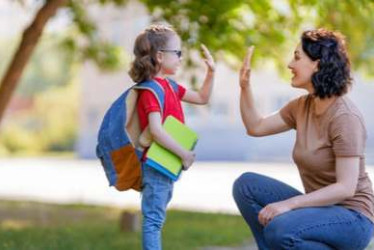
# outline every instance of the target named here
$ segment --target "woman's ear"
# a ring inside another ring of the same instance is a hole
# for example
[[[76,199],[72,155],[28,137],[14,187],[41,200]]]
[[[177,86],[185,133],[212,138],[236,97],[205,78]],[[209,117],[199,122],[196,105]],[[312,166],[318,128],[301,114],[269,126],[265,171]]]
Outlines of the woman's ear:
[[[314,72],[318,72],[320,68],[319,69],[320,61],[319,59],[315,61],[315,67]]]

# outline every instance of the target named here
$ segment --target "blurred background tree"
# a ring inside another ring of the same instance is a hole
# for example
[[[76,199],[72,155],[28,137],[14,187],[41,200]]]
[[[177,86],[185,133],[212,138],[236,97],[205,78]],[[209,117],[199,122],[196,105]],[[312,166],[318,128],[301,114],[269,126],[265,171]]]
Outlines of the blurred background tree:
[[[374,10],[374,2],[369,0],[322,0],[297,0],[229,1],[217,0],[205,1],[183,0],[176,1],[166,0],[139,0],[148,9],[153,21],[167,22],[174,26],[182,38],[185,49],[185,67],[196,68],[191,55],[197,52],[201,43],[205,43],[219,61],[223,61],[234,68],[239,66],[248,45],[255,45],[254,66],[259,65],[270,64],[283,73],[292,52],[298,41],[301,31],[309,28],[324,27],[340,31],[346,36],[354,69],[366,75],[374,75],[374,70],[371,66],[374,62],[374,32],[371,14]],[[56,111],[64,114],[64,122],[70,117],[73,122],[68,122],[65,128],[59,127],[59,119],[56,114],[49,116],[42,112],[65,107],[73,109],[78,103],[77,87],[72,87],[77,66],[84,60],[92,60],[102,69],[107,71],[123,69],[124,56],[121,48],[101,37],[94,21],[90,19],[87,7],[91,5],[106,5],[125,6],[128,0],[61,0],[29,1],[17,0],[21,5],[32,4],[41,6],[34,19],[20,38],[18,47],[11,46],[18,41],[9,41],[1,47],[5,50],[14,47],[15,52],[13,57],[9,55],[2,58],[0,69],[3,75],[0,88],[0,123],[3,114],[15,89],[25,98],[31,98],[35,104],[31,114],[42,116],[44,121],[29,118],[12,125],[12,129],[2,128],[0,138],[3,143],[0,147],[0,151],[13,151],[27,147],[39,135],[40,140],[42,133],[56,133],[49,142],[42,142],[34,149],[47,150],[72,150],[76,127],[76,111],[66,112],[62,110]],[[38,43],[45,25],[58,9],[65,9],[71,21],[64,34],[57,36],[45,34],[30,62],[23,75],[23,68],[27,65],[34,48]],[[10,140],[9,133],[18,135],[20,140]],[[31,129],[30,133],[18,132],[24,127]],[[65,131],[66,136],[58,135],[57,131]],[[6,67],[4,61],[12,62]]]
[[[374,10],[374,2],[369,0],[354,1],[350,0],[325,0],[321,1],[313,0],[303,0],[223,1],[219,0],[205,1],[193,1],[141,0],[148,8],[156,21],[161,20],[166,20],[177,28],[188,49],[198,48],[200,43],[206,44],[220,58],[234,66],[238,66],[242,59],[248,45],[255,45],[256,49],[254,56],[254,61],[263,65],[264,61],[273,63],[281,73],[286,69],[285,65],[297,42],[302,30],[313,28],[324,27],[342,32],[347,38],[350,54],[354,69],[373,75],[374,70],[371,66],[374,62],[374,23],[371,15]],[[194,64],[190,60],[189,65]]]

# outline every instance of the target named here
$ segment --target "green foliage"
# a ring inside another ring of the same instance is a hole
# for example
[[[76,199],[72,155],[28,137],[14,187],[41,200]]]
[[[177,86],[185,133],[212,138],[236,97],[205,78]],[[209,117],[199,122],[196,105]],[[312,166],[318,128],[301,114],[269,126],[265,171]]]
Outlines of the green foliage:
[[[27,101],[28,106],[10,114],[1,127],[0,140],[0,155],[17,154],[37,154],[48,151],[72,151],[74,147],[77,132],[78,102],[78,83],[71,82],[77,69],[77,65],[74,57],[64,49],[59,49],[59,45],[66,35],[46,34],[42,39],[28,65],[15,95],[16,99]],[[12,54],[15,49],[16,39],[12,38],[13,39],[0,41],[0,57],[9,61]],[[4,72],[6,65],[1,60],[0,68],[0,72]]]
[[[230,58],[236,67],[243,57],[247,46],[256,45],[256,51],[254,61],[258,63],[268,60],[274,61],[280,69],[284,68],[291,52],[294,48],[302,31],[307,27],[326,27],[334,30],[338,30],[345,34],[349,43],[354,68],[364,70],[374,75],[374,68],[369,66],[374,62],[374,34],[373,23],[371,15],[374,10],[374,2],[369,0],[351,1],[328,0],[324,1],[306,0],[294,0],[274,1],[270,0],[258,1],[180,1],[158,0],[141,0],[148,8],[156,21],[164,20],[176,27],[189,48],[197,49],[201,42],[205,44],[217,55],[221,51],[224,59]]]
[[[374,22],[373,17],[374,5],[374,1],[333,1],[321,1],[318,5],[318,14],[319,18],[315,21],[317,26],[323,26],[332,29],[340,30],[346,37],[348,44],[351,59],[355,68],[360,69],[371,74],[374,74],[374,69],[372,66],[374,63]]]
[[[9,124],[4,128],[2,130],[0,137],[0,155],[6,155],[12,153],[26,153],[24,152],[33,153],[41,151],[41,145],[38,143],[37,136],[30,131],[23,128],[19,122],[18,124],[12,123],[14,124]]]
[[[141,233],[123,232],[119,231],[119,222],[120,210],[115,208],[82,206],[62,206],[25,202],[0,202],[0,212],[2,216],[2,223],[0,223],[0,248],[5,250],[18,249],[46,249],[65,250],[76,249],[103,250],[120,249],[141,249]],[[231,215],[172,211],[167,211],[167,221],[163,230],[163,245],[165,250],[185,250],[200,249],[207,246],[230,246],[239,245],[251,238],[250,232],[242,217]]]
[[[19,153],[38,153],[48,151],[72,151],[74,146],[77,132],[78,93],[77,84],[70,84],[66,86],[54,87],[37,95],[34,99],[34,103],[29,111],[21,112],[7,120],[2,126],[2,132],[0,136],[0,154]]]
[[[89,17],[86,12],[86,3],[83,1],[78,1],[70,0],[68,6],[76,28],[72,35],[63,42],[63,46],[66,48],[80,60],[90,59],[97,63],[100,69],[107,71],[114,71],[122,68],[125,62],[125,57],[121,47],[100,38],[96,25]],[[104,4],[112,3],[118,5],[123,5],[128,1],[120,0],[99,0],[99,3]],[[78,41],[84,37],[84,42],[80,41]]]
[[[17,92],[25,96],[32,96],[40,92],[48,90],[50,88],[66,85],[72,76],[72,71],[73,61],[65,51],[58,48],[58,45],[62,38],[52,35],[48,36],[45,36],[37,48],[22,78]]]
[[[370,0],[348,0],[344,1],[336,0],[273,0],[251,1],[246,0],[232,1],[213,0],[209,1],[187,0],[176,1],[172,0],[139,0],[149,11],[152,16],[153,21],[166,21],[175,27],[183,40],[188,53],[185,53],[186,66],[192,68],[196,66],[190,55],[199,48],[203,42],[214,54],[217,59],[225,61],[234,67],[239,67],[248,45],[255,45],[257,49],[253,59],[255,67],[269,61],[274,63],[280,71],[284,70],[302,31],[308,28],[326,27],[330,29],[341,31],[347,38],[354,69],[363,71],[373,75],[374,70],[371,66],[374,62],[374,36],[373,21],[371,16],[374,11],[374,2]],[[91,4],[125,6],[129,0],[98,0],[92,1],[70,0],[68,6],[69,12],[76,30],[64,41],[65,48],[69,48],[73,54],[77,54],[79,59],[91,59],[98,63],[99,67],[105,70],[113,70],[120,69],[123,65],[124,60],[119,47],[101,38],[96,24],[87,14],[87,5]]]
[[[54,87],[67,85],[72,76],[72,69],[74,66],[74,60],[70,53],[66,50],[59,47],[61,43],[66,35],[45,34],[39,43],[21,79],[17,89],[16,94],[25,97],[30,97]],[[0,56],[3,60],[0,61],[0,71],[1,75],[4,74],[7,64],[10,60],[15,50],[20,38],[10,38],[12,39],[0,41]]]
[[[74,145],[77,133],[78,123],[77,125],[79,107],[78,109],[78,84],[71,83],[67,86],[62,88],[57,88],[44,92],[36,97],[33,116],[38,125],[33,129],[38,136],[38,141],[42,144],[45,151],[69,151],[73,150]]]

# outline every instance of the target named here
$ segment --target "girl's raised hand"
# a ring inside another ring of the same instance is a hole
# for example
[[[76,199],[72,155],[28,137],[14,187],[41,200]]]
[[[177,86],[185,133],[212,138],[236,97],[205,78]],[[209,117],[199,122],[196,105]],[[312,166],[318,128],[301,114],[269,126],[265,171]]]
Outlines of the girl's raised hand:
[[[254,49],[254,46],[250,46],[247,51],[246,55],[241,68],[240,71],[240,81],[239,79],[240,86],[241,88],[245,88],[249,86],[250,82],[251,61],[251,60]]]
[[[202,43],[201,48],[203,52],[204,57],[204,61],[208,67],[208,70],[212,72],[216,71],[215,70],[215,63],[213,58],[206,46],[203,44]]]

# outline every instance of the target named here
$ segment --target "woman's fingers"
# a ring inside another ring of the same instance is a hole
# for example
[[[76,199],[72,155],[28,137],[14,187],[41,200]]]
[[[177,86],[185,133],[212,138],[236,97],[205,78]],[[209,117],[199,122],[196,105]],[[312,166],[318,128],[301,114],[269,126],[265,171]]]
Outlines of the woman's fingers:
[[[249,47],[247,51],[247,58],[248,56],[247,60],[248,65],[249,69],[251,66],[251,62],[254,49],[254,46],[253,45]]]
[[[261,225],[265,226],[272,220],[274,216],[274,212],[271,207],[267,206],[265,206],[259,213],[259,214],[258,218]]]
[[[254,49],[254,45],[250,46],[247,50],[246,56],[245,57],[243,63],[242,69],[246,70],[250,69],[251,65],[251,60]]]
[[[258,217],[260,224],[262,224],[264,227],[266,224],[268,211],[266,210],[268,210],[267,207],[264,207],[260,212]]]
[[[247,52],[243,62],[243,64],[240,70],[240,86],[243,87],[244,87],[248,86],[249,82],[251,67],[251,60],[254,49],[254,46],[250,46],[247,50]]]

